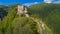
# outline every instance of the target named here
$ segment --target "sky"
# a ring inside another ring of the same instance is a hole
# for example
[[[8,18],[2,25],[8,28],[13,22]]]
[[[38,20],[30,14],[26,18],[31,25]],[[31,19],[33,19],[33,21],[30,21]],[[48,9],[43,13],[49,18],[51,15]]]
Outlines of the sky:
[[[22,4],[32,3],[36,2],[35,3],[39,2],[43,2],[43,0],[0,0],[0,5],[4,5],[15,4],[17,3]]]
[[[60,3],[60,0],[0,0],[0,5],[7,5],[14,4],[18,4],[16,3],[28,6],[35,4],[44,3],[42,2],[49,3]]]

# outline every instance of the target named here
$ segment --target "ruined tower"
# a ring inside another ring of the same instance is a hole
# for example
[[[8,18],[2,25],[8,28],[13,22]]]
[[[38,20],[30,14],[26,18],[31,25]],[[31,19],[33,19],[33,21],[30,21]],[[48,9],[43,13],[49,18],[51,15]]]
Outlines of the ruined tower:
[[[16,13],[21,14],[24,12],[27,13],[27,8],[22,5],[18,5],[18,12]]]
[[[18,10],[17,14],[20,15],[23,13],[25,13],[25,16],[28,17],[29,17],[28,14],[26,14],[28,11],[26,7],[22,5],[18,5]]]

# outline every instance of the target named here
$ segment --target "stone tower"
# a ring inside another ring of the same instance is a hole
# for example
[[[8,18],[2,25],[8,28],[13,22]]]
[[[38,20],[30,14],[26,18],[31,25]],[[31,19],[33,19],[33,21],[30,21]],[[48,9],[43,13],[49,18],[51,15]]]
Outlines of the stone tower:
[[[25,13],[26,16],[26,17],[30,17],[28,16],[30,15],[26,14],[28,11],[26,7],[22,5],[18,5],[18,10],[17,14],[20,15],[23,13]]]
[[[27,13],[27,8],[22,5],[18,5],[18,12],[16,13],[21,14],[24,12]]]

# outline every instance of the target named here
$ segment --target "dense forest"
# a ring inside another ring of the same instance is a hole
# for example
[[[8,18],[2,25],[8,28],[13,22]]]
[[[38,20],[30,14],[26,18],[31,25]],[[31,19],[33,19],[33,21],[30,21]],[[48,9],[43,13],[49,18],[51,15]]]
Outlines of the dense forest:
[[[25,14],[23,14],[20,16],[17,15],[17,5],[19,4],[14,4],[6,6],[0,5],[0,34],[60,34],[60,4],[53,4],[41,3],[43,4],[38,4],[32,5],[26,8],[28,8],[28,14],[31,16],[29,18],[25,17]],[[44,27],[40,27],[43,26],[40,24],[44,24]],[[34,18],[34,19],[33,20],[33,18]],[[36,21],[35,22],[35,20],[36,20]],[[42,22],[41,23],[41,21],[42,21]]]

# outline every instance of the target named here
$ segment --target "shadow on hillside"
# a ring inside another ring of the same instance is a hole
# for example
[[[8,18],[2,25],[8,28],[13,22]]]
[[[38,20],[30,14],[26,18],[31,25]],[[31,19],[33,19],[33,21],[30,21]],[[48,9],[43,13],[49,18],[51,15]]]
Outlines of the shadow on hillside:
[[[5,15],[6,17],[8,12],[2,8],[0,8],[0,18],[2,21]]]

